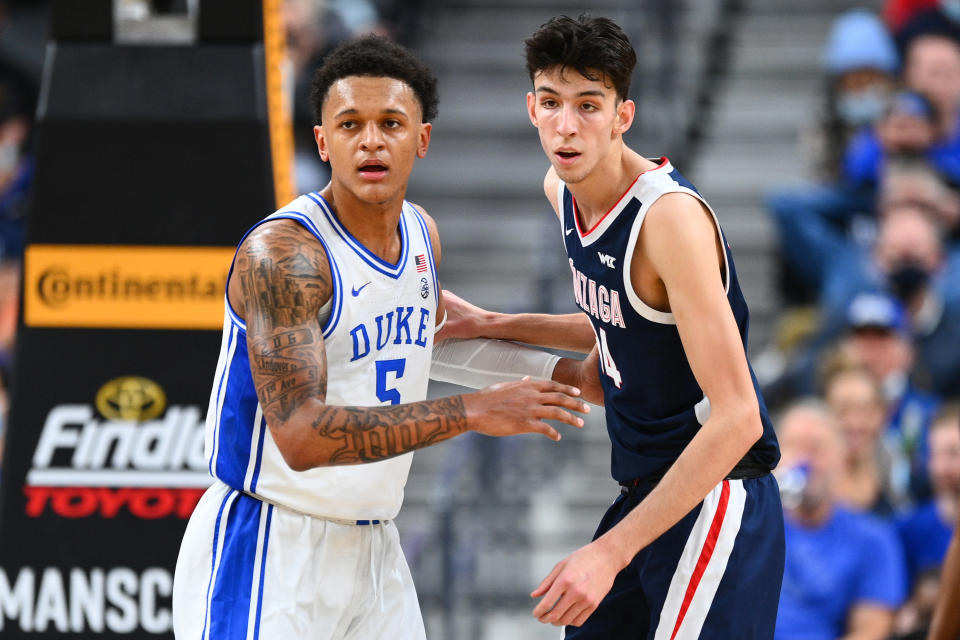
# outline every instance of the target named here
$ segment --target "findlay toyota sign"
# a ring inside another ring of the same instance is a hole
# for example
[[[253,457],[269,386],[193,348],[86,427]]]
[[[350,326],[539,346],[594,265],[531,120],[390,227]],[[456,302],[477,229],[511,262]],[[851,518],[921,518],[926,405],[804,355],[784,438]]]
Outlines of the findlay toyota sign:
[[[173,567],[184,525],[211,480],[204,455],[204,417],[199,405],[176,402],[179,395],[145,375],[114,377],[91,389],[88,402],[56,402],[44,410],[17,500],[7,502],[8,526],[21,522],[12,533],[8,530],[4,545],[8,558],[0,570],[0,633],[5,637],[60,637],[64,634],[169,634],[172,629],[171,605]],[[15,549],[19,563],[10,561],[10,552]]]
[[[99,517],[114,518],[123,510],[139,520],[167,517],[188,518],[203,492],[211,483],[204,454],[204,422],[199,407],[165,405],[166,394],[159,385],[145,377],[129,376],[114,379],[104,384],[96,394],[97,416],[92,405],[56,405],[48,413],[39,436],[23,490],[26,499],[25,514],[32,519],[50,513],[67,518]]]

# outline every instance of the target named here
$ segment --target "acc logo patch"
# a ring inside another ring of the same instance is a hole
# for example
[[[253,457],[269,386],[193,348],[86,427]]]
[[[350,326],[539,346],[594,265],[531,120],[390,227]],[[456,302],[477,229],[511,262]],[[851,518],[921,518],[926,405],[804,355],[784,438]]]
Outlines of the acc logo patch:
[[[426,299],[429,295],[429,285],[427,279],[424,277],[422,277],[420,283],[420,293],[422,298]]]
[[[166,407],[166,395],[158,383],[144,377],[134,376],[125,376],[113,379],[104,384],[97,392],[95,402],[98,411],[108,420],[144,422],[160,415]]]

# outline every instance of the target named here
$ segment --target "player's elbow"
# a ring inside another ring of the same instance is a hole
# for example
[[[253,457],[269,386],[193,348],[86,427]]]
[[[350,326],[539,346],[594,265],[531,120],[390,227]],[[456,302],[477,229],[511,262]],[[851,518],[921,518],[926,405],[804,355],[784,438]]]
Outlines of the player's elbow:
[[[310,449],[296,431],[294,424],[286,423],[276,427],[269,425],[273,439],[286,465],[295,472],[302,472],[320,466]]]
[[[301,452],[294,450],[285,450],[281,449],[281,454],[285,462],[293,471],[300,472],[304,472],[317,466]]]
[[[742,401],[739,403],[739,413],[737,417],[738,432],[742,435],[743,443],[746,450],[751,447],[763,436],[763,426],[760,416],[759,405],[756,399],[755,394],[748,400]]]
[[[763,435],[763,427],[760,416],[759,406],[754,393],[747,397],[740,397],[726,404],[718,413],[724,416],[724,421],[731,429],[741,447],[745,452],[757,442]]]

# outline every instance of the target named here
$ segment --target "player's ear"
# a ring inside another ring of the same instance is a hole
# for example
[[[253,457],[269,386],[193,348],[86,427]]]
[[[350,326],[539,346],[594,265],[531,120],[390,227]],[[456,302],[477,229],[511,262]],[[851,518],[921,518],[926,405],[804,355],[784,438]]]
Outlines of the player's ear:
[[[534,92],[528,92],[526,96],[526,101],[527,105],[528,115],[531,121],[534,126],[539,128],[535,110],[536,104],[536,96]]]
[[[319,154],[322,161],[327,162],[329,161],[329,154],[327,148],[323,127],[320,125],[315,125],[313,130]]]
[[[632,125],[636,110],[636,106],[633,100],[624,100],[617,106],[617,120],[614,129],[614,133],[621,135],[625,133]]]
[[[418,138],[417,157],[421,159],[425,157],[429,146],[432,129],[432,123],[421,123]]]

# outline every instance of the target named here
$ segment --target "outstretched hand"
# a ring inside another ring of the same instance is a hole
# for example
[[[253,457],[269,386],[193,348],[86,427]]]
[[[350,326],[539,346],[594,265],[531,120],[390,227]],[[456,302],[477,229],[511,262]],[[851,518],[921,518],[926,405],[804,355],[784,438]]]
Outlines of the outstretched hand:
[[[557,564],[550,573],[530,595],[534,598],[543,596],[532,613],[540,622],[557,626],[580,626],[587,620],[610,590],[617,575],[622,567],[615,556],[595,542],[581,548]]]
[[[578,388],[552,381],[532,381],[527,377],[521,381],[494,384],[480,391],[462,396],[471,428],[477,432],[492,436],[506,436],[524,433],[541,433],[556,441],[562,439],[558,431],[544,421],[548,419],[560,421],[579,428],[583,426],[583,420],[570,411],[585,413],[590,411],[589,405],[579,398],[581,392]]]

